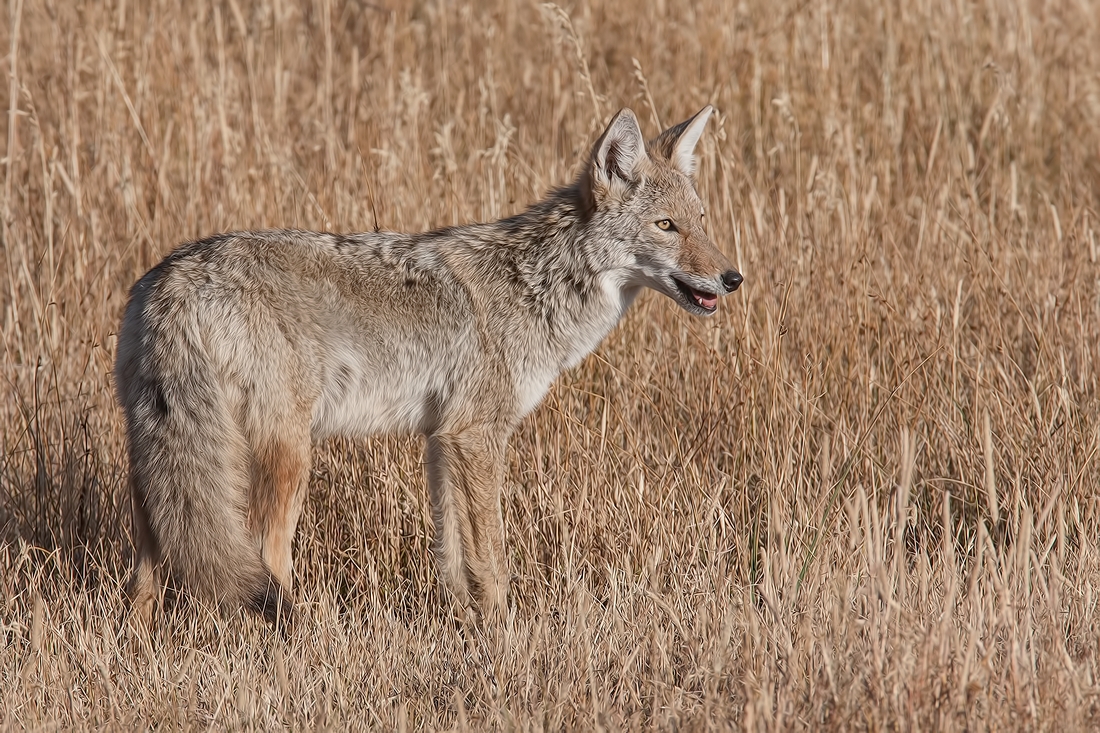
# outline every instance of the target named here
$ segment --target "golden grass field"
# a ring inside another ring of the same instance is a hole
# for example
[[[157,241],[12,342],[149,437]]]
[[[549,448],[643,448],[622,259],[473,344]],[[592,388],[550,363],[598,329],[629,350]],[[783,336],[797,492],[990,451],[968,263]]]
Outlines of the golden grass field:
[[[1100,728],[1100,535],[1098,370],[1100,310],[1100,8],[1084,0],[771,0],[572,4],[293,0],[132,1],[7,0],[0,23],[2,406],[0,410],[0,728],[181,728],[941,730]],[[514,436],[504,502],[515,618],[504,634],[481,634],[456,622],[436,591],[419,437],[319,445],[297,546],[299,625],[284,639],[243,613],[219,616],[191,602],[171,605],[148,636],[128,625],[122,588],[129,569],[129,507],[121,414],[111,392],[115,334],[130,284],[178,243],[222,230],[259,227],[414,230],[511,215],[569,177],[614,110],[631,105],[649,135],[709,104],[719,110],[700,143],[699,184],[712,237],[747,278],[711,320],[696,320],[659,295],[646,293],[593,357],[565,376]]]

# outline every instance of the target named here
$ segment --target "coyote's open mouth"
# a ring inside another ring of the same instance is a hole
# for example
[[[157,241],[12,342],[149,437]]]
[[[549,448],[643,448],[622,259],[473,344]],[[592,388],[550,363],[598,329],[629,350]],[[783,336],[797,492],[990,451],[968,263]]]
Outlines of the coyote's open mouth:
[[[693,287],[676,276],[671,276],[680,292],[684,297],[688,303],[693,305],[708,313],[712,313],[716,310],[718,298],[717,294],[700,290]]]

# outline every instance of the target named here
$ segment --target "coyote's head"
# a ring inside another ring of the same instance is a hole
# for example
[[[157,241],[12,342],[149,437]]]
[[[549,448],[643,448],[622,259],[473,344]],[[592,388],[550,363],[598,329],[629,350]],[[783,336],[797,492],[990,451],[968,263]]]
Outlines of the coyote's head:
[[[589,200],[599,237],[615,243],[601,255],[608,258],[607,264],[622,276],[624,288],[650,287],[668,296],[692,314],[709,315],[716,311],[718,296],[736,290],[744,279],[709,239],[704,228],[704,206],[694,186],[695,161],[694,150],[713,108],[708,105],[693,117],[665,131],[648,143],[643,139],[635,113],[628,109],[619,110],[595,145],[582,176],[582,186]]]

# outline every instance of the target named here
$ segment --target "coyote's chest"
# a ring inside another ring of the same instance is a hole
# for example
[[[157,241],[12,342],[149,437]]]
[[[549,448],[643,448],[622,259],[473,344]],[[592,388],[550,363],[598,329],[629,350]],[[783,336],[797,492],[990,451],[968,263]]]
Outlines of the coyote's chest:
[[[543,398],[553,382],[562,372],[574,368],[593,352],[620,320],[637,295],[637,289],[624,289],[620,278],[614,273],[606,273],[599,281],[599,296],[588,301],[581,307],[560,318],[541,346],[545,354],[544,359],[528,361],[528,367],[516,374],[516,393],[521,415],[525,415],[535,408]],[[540,350],[536,346],[532,351]]]
[[[594,351],[621,319],[640,291],[636,288],[624,287],[623,276],[619,271],[609,271],[599,275],[597,295],[586,303],[584,308],[579,309],[570,323],[561,329],[561,343],[564,348],[560,366],[561,371],[573,368]]]

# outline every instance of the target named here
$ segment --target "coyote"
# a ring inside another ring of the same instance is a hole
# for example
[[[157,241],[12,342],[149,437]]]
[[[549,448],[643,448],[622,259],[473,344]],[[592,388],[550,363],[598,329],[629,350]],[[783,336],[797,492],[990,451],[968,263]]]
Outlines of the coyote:
[[[743,278],[704,233],[704,207],[694,187],[694,150],[712,110],[710,106],[646,143],[633,111],[618,111],[594,146],[575,180],[512,218],[415,234],[376,233],[338,234],[283,230],[228,233],[182,245],[133,285],[119,334],[115,378],[127,428],[135,566],[127,589],[136,615],[149,623],[164,570],[194,593],[224,605],[244,604],[274,624],[291,620],[292,542],[306,495],[313,442],[329,436],[415,431],[426,435],[426,470],[434,527],[434,550],[440,579],[452,598],[482,619],[506,613],[509,586],[500,502],[508,439],[520,420],[537,406],[555,378],[594,350],[645,286],[662,292],[690,313],[703,316],[716,312],[718,296],[736,290]]]

